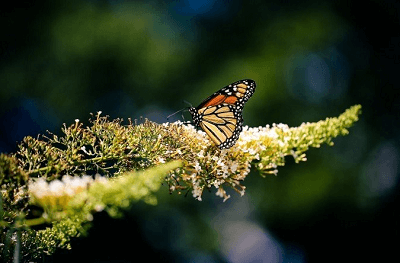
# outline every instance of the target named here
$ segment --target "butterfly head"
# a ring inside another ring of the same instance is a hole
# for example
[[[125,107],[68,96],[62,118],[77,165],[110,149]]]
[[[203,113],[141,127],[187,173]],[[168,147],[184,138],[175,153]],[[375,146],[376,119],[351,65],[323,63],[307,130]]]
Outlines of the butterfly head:
[[[192,116],[193,121],[196,126],[199,126],[199,124],[202,118],[203,117],[199,114],[197,109],[193,107],[189,107],[188,110]]]
[[[193,107],[189,107],[188,110],[191,114],[193,114],[197,112],[197,110]]]

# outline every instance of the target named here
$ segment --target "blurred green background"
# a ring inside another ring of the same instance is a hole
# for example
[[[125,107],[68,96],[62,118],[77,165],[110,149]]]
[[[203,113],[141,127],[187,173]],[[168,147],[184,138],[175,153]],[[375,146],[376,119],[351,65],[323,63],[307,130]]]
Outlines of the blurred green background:
[[[165,116],[186,106],[184,99],[196,105],[215,91],[237,80],[249,78],[257,82],[256,93],[246,105],[244,112],[245,125],[258,126],[275,123],[283,123],[294,126],[338,115],[353,104],[363,104],[363,113],[359,122],[349,130],[351,135],[335,139],[335,147],[324,146],[307,152],[308,161],[297,165],[288,157],[286,166],[279,169],[278,176],[260,177],[254,170],[246,180],[247,192],[243,198],[231,191],[231,198],[224,203],[213,191],[204,193],[202,203],[189,196],[169,195],[166,185],[159,193],[160,204],[155,207],[138,204],[122,219],[112,220],[103,214],[97,215],[88,237],[73,240],[73,251],[59,251],[44,262],[132,262],[140,258],[165,262],[312,262],[382,260],[397,256],[397,240],[399,236],[399,138],[400,6],[397,1],[249,1],[184,0],[180,1],[53,1],[12,2],[1,10],[0,111],[0,152],[16,152],[16,142],[28,135],[35,136],[48,130],[59,134],[62,123],[72,124],[77,117],[86,124],[90,114],[100,110],[113,118],[148,118],[159,123],[166,122]]]

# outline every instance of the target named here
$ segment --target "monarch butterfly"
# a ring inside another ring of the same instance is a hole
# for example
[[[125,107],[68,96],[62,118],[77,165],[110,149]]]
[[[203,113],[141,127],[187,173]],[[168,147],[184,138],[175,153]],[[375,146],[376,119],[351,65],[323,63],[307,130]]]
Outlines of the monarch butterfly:
[[[220,149],[227,149],[233,146],[236,142],[242,129],[243,122],[242,113],[244,105],[253,94],[255,92],[256,84],[253,80],[246,79],[244,80],[237,81],[219,90],[206,99],[196,108],[192,107],[189,108],[194,124],[202,129]]]

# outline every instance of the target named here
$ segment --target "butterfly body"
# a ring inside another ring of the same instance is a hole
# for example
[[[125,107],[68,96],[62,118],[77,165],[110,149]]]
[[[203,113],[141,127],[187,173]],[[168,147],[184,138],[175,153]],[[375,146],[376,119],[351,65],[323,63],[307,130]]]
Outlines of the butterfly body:
[[[206,132],[215,144],[221,149],[227,149],[233,146],[236,142],[242,129],[243,122],[242,113],[244,105],[253,94],[255,91],[256,85],[253,80],[245,79],[233,83],[216,92],[205,100],[196,108],[192,107],[189,108],[194,124]]]

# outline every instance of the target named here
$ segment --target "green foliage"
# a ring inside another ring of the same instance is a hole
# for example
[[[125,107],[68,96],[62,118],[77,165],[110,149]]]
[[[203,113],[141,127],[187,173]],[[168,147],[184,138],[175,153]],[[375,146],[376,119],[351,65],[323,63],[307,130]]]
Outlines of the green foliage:
[[[104,210],[112,217],[124,215],[122,211],[141,199],[148,204],[155,205],[157,201],[155,194],[163,182],[167,183],[171,192],[191,191],[194,198],[201,200],[203,190],[215,187],[217,195],[226,199],[230,197],[223,188],[227,186],[232,188],[243,196],[246,187],[241,184],[248,174],[253,164],[262,174],[277,174],[277,167],[285,165],[285,156],[292,155],[296,162],[305,161],[305,152],[311,147],[319,147],[323,143],[333,145],[332,139],[340,135],[348,135],[348,128],[356,122],[361,111],[361,106],[357,105],[350,108],[337,118],[330,118],[314,123],[304,123],[298,127],[292,128],[282,124],[256,128],[245,127],[236,145],[226,150],[220,150],[212,144],[205,133],[197,130],[192,125],[184,125],[180,122],[157,124],[146,120],[143,124],[136,125],[131,122],[127,125],[122,125],[122,120],[109,121],[107,117],[101,117],[99,112],[90,122],[90,126],[84,127],[78,120],[70,126],[62,128],[63,136],[57,136],[51,133],[47,136],[29,137],[24,138],[16,154],[0,155],[0,175],[2,208],[0,216],[2,230],[0,252],[10,261],[14,246],[17,254],[24,255],[23,261],[40,258],[44,254],[52,254],[57,248],[70,249],[70,240],[84,233],[95,213]],[[28,205],[34,205],[44,210],[41,214],[34,214]],[[50,224],[45,229],[35,230],[30,227],[45,224]]]
[[[132,203],[143,199],[147,204],[155,205],[157,201],[153,193],[157,191],[161,185],[164,175],[170,170],[175,168],[180,165],[180,162],[172,162],[167,164],[162,165],[140,172],[127,172],[117,177],[108,179],[104,178],[96,180],[90,185],[87,190],[71,197],[69,202],[65,203],[65,207],[59,207],[53,210],[47,210],[48,216],[52,218],[52,226],[43,230],[35,231],[30,229],[24,232],[22,238],[23,248],[30,250],[23,253],[34,258],[40,258],[43,253],[50,255],[58,248],[65,249],[71,249],[70,242],[71,238],[80,236],[85,233],[85,227],[93,218],[92,213],[98,212],[104,209],[108,212],[110,216],[118,216],[122,215],[121,210],[129,207]],[[50,197],[56,199],[65,198],[64,194],[59,192]],[[51,198],[47,198],[49,202]]]
[[[0,209],[0,218],[3,222],[0,226],[5,223],[9,224],[14,222],[14,220],[27,206],[29,200],[29,196],[27,191],[27,187],[28,173],[22,169],[19,165],[18,160],[15,156],[7,155],[0,153],[0,189],[1,193],[0,198],[2,205]]]
[[[23,232],[21,239],[22,239],[22,254],[27,256],[24,260],[40,259],[44,254],[49,255],[53,254],[57,249],[71,249],[70,240],[75,237],[78,237],[85,232],[83,226],[84,220],[78,216],[72,216],[70,217],[66,217],[61,220],[52,222],[51,226],[43,230],[38,230],[28,229]]]
[[[178,160],[139,172],[128,172],[112,178],[98,177],[83,189],[75,181],[73,185],[63,185],[58,179],[40,186],[39,189],[33,189],[39,186],[32,182],[30,186],[31,203],[43,207],[45,211],[40,218],[28,219],[21,217],[15,218],[15,224],[3,225],[4,229],[10,228],[9,232],[4,231],[1,237],[2,243],[15,244],[19,241],[16,237],[12,238],[14,231],[19,231],[23,228],[21,238],[21,253],[24,261],[41,258],[44,254],[51,255],[57,249],[71,249],[70,243],[71,239],[85,233],[86,228],[90,226],[90,222],[93,218],[92,214],[104,210],[108,212],[110,216],[122,216],[121,209],[129,208],[132,203],[142,200],[151,205],[155,205],[157,200],[154,194],[160,187],[166,172],[181,165]],[[9,245],[1,247],[3,257],[11,260],[13,247]],[[43,224],[50,223],[52,227],[47,227],[43,230],[34,230],[28,227]],[[59,187],[53,187],[57,181]]]
[[[94,211],[100,211],[104,209],[108,212],[110,216],[121,216],[121,210],[130,206],[133,201],[143,200],[146,204],[155,205],[158,203],[156,197],[153,193],[158,191],[164,179],[165,174],[181,165],[181,161],[174,161],[168,163],[159,165],[141,172],[127,172],[119,176],[107,180],[104,178],[97,178],[90,186],[88,190],[74,197],[68,205],[68,209],[72,209],[73,213],[79,209],[83,211],[87,211],[86,218],[91,218],[90,214]]]
[[[99,113],[95,120],[91,120],[92,126],[84,128],[82,123],[77,122],[69,127],[64,126],[62,129],[64,136],[60,137],[50,133],[50,137],[44,136],[38,139],[30,137],[25,137],[19,148],[17,155],[22,167],[32,176],[53,179],[59,178],[65,174],[84,175],[93,175],[99,173],[106,176],[110,176],[134,169],[143,169],[158,163],[154,161],[161,153],[161,149],[157,148],[158,135],[163,135],[160,127],[148,121],[142,125],[134,125],[122,126],[120,118],[113,121],[108,121],[106,117],[100,117]]]

